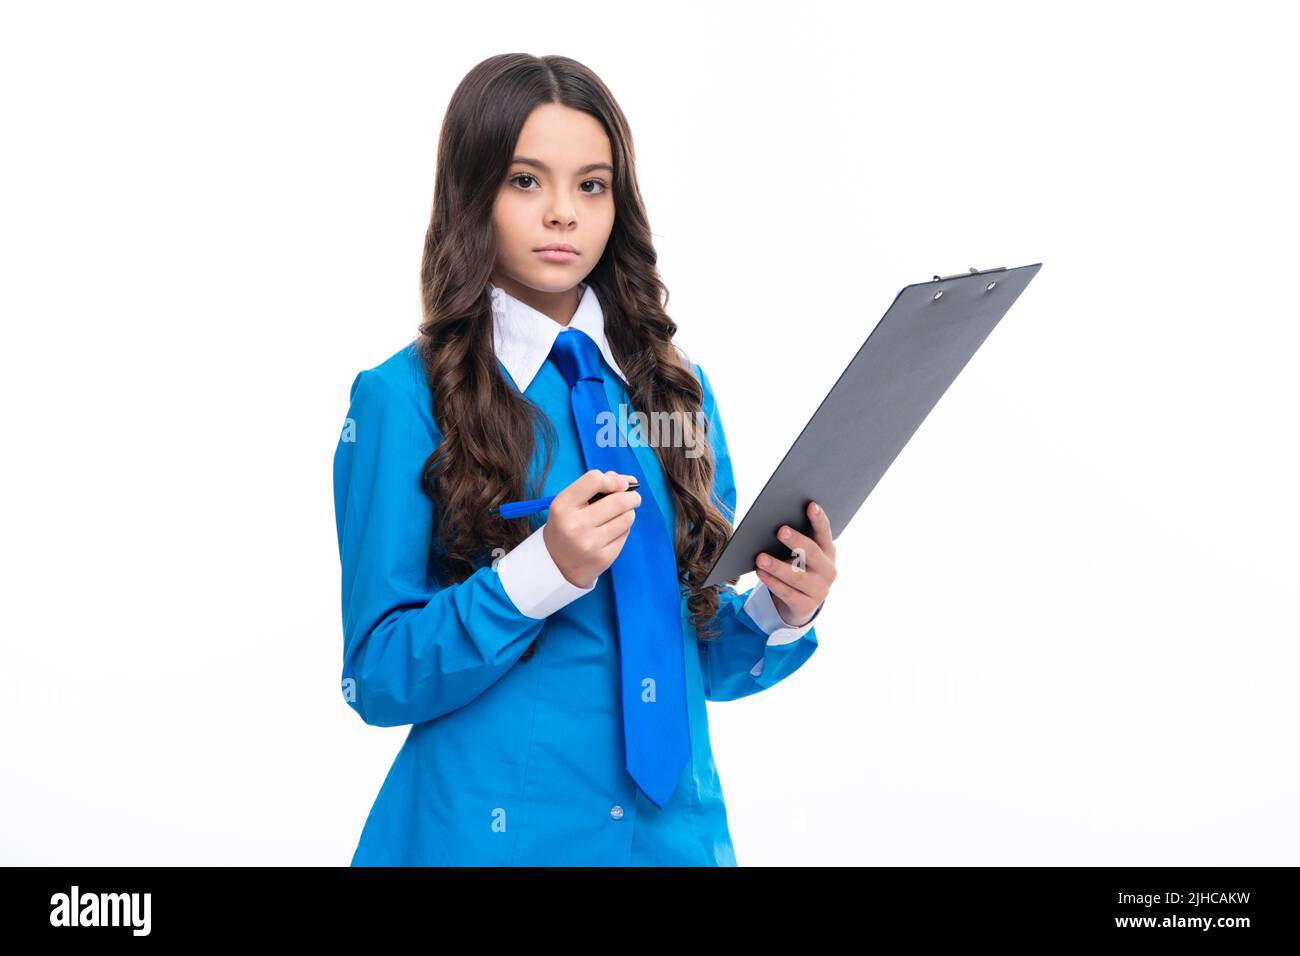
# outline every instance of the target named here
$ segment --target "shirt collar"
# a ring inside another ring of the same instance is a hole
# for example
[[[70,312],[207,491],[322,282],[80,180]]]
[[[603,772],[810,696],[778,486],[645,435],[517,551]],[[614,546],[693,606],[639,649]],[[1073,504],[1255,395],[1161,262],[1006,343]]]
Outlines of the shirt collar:
[[[585,283],[579,285],[580,295],[578,308],[567,327],[489,282],[488,284],[492,305],[494,346],[496,354],[521,392],[525,391],[549,356],[556,337],[567,329],[579,329],[594,340],[606,362],[626,384],[627,378],[615,361],[604,331],[604,315],[594,289]]]

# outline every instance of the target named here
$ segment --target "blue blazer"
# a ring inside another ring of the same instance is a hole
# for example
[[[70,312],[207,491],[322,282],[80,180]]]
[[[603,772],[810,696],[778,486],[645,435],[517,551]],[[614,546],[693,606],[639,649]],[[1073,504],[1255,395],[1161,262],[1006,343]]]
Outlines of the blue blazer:
[[[367,816],[352,865],[736,865],[719,775],[712,755],[705,702],[735,700],[774,686],[802,666],[818,646],[814,628],[789,643],[773,644],[743,606],[749,594],[723,589],[715,639],[697,643],[684,596],[681,609],[692,752],[677,789],[662,810],[644,798],[624,768],[616,620],[609,575],[601,575],[593,590],[543,618],[529,617],[512,603],[492,562],[457,584],[441,581],[429,558],[434,506],[420,487],[420,469],[441,440],[414,342],[374,368],[359,372],[352,385],[350,409],[334,459],[335,509],[342,572],[343,688],[345,700],[368,725],[411,726]],[[541,495],[556,494],[585,471],[566,383],[555,364],[546,362],[523,394],[546,411],[559,439]],[[734,514],[736,495],[732,465],[711,384],[697,363],[716,468],[715,494]],[[641,489],[643,507],[660,507],[671,529],[676,513],[653,447],[629,441],[650,487]],[[632,403],[621,379],[603,362],[609,407]],[[543,452],[539,438],[532,465],[537,476]],[[531,519],[536,528],[547,518],[544,511]]]

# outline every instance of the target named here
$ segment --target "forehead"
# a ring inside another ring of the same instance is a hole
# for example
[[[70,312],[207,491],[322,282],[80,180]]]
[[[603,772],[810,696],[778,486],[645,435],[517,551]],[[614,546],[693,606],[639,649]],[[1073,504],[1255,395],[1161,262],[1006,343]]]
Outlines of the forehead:
[[[530,113],[521,130],[514,153],[539,159],[555,170],[575,169],[596,162],[612,163],[612,151],[610,141],[600,121],[588,113],[558,104],[540,104]]]

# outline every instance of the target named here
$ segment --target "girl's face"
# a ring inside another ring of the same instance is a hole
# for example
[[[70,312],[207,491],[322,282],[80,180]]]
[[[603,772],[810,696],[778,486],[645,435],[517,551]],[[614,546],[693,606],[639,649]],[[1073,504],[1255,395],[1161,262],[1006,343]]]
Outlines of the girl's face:
[[[591,272],[603,253],[615,220],[612,159],[610,141],[599,121],[587,113],[558,104],[548,103],[535,107],[522,127],[505,182],[501,185],[492,211],[497,243],[494,283],[510,292],[521,286],[546,295],[570,291]],[[538,251],[554,243],[570,246],[576,252],[568,255]]]

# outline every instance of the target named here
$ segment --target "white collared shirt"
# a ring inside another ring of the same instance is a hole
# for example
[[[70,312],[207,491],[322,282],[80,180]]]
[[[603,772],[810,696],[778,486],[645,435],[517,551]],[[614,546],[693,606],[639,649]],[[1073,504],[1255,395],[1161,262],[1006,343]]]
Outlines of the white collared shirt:
[[[567,327],[561,324],[489,282],[489,289],[492,300],[494,345],[496,354],[521,392],[526,391],[535,376],[549,356],[558,335],[567,329],[579,329],[595,340],[603,358],[627,385],[627,378],[616,362],[605,334],[603,312],[594,290],[584,283],[579,285],[579,304]]]
[[[627,384],[627,379],[615,360],[605,334],[603,311],[593,288],[584,283],[579,285],[579,304],[567,327],[506,292],[493,283],[489,283],[493,320],[494,351],[520,391],[525,391],[549,356],[557,336],[569,329],[579,329],[591,337],[611,369]],[[530,617],[543,618],[594,589],[596,582],[586,589],[568,582],[548,552],[540,527],[498,561],[497,567],[504,589],[519,609]],[[743,608],[768,636],[768,645],[780,645],[800,639],[812,626],[811,621],[799,627],[788,626],[775,607],[770,590],[761,580],[755,585]],[[689,365],[688,354],[674,343]]]

